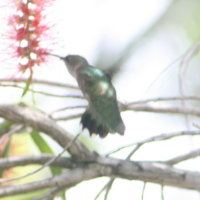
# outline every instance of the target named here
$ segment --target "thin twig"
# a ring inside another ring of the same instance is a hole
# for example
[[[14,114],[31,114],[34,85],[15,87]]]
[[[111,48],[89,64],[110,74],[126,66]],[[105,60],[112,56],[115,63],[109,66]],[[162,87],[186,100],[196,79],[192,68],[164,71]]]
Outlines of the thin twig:
[[[166,161],[164,163],[171,165],[174,165],[187,160],[192,159],[196,157],[200,156],[200,148],[195,150],[194,150],[190,152],[176,157]]]
[[[200,116],[200,109],[196,108],[188,108],[178,107],[164,106],[157,106],[145,104],[139,104],[135,105],[129,106],[122,108],[123,111],[130,110],[137,112],[149,112],[158,113],[175,114],[183,115],[187,114],[193,116]]]
[[[68,84],[61,83],[57,82],[50,81],[48,80],[44,80],[34,79],[33,78],[32,83],[40,84],[44,84],[45,85],[59,87],[73,89],[78,90],[79,88],[75,86]],[[27,81],[27,79],[21,78],[17,78],[10,80],[12,79],[4,78],[0,78],[0,82],[7,82],[22,83],[26,83]]]
[[[0,139],[0,146],[8,136],[9,138],[10,136],[23,128],[24,128],[24,125],[18,125],[16,126],[7,133],[3,135]]]
[[[167,73],[167,69],[168,70],[172,67],[179,62],[180,62],[180,60],[186,55],[184,54],[182,55],[174,60],[174,61],[164,68],[156,77],[150,84],[147,89],[146,89],[144,94],[146,94],[152,87],[160,78],[166,71]]]
[[[82,113],[78,113],[80,114],[76,114],[65,117],[62,117],[54,118],[54,120],[59,121],[65,121],[79,118],[81,117]]]
[[[81,99],[85,99],[83,96],[79,95],[64,95],[54,94],[46,92],[34,90],[30,88],[29,87],[29,91],[27,92],[32,92],[38,94],[44,95],[52,97],[65,98],[70,98]],[[4,84],[0,83],[0,88],[1,86],[4,87],[11,87],[18,88],[24,90],[24,88],[25,87],[21,86],[14,84],[10,85],[12,84]]]
[[[103,187],[103,190],[101,190],[101,194],[105,189],[106,191],[105,195],[104,200],[107,200],[108,195],[111,189],[113,182],[114,184],[115,178],[111,178],[107,184]],[[130,159],[132,156],[143,144],[138,144],[131,152],[126,158],[126,160],[130,160]],[[108,155],[109,154],[105,155],[108,156]]]
[[[188,68],[190,62],[193,56],[199,51],[200,47],[200,41],[194,45],[187,51],[185,55],[182,59],[180,63],[179,70],[179,74],[178,78],[179,84],[179,90],[181,97],[184,97],[185,95],[185,93],[183,85],[185,76],[185,72],[186,68]],[[189,116],[186,112],[185,114],[185,119],[188,127],[189,129]],[[184,99],[181,102],[183,108],[186,108],[186,103]]]
[[[107,185],[105,194],[104,199],[105,200],[109,199],[108,198],[109,193],[111,190],[113,184],[115,180],[115,178],[111,178]]]
[[[108,196],[108,195],[115,180],[115,178],[111,178],[108,182],[107,184],[106,182],[106,184],[100,191],[96,197],[101,196],[100,195],[104,190],[106,190],[105,197],[104,195],[104,200],[107,200]],[[138,144],[131,152],[127,157],[126,160],[130,160],[131,156],[144,144]],[[95,199],[96,200],[98,198],[95,198]],[[108,155],[109,154],[105,155],[108,156]]]
[[[62,108],[52,111],[49,115],[53,115],[53,114],[58,112],[62,112],[66,110],[78,109],[82,108],[86,108],[86,105],[79,105],[75,106],[69,106]]]
[[[141,196],[141,200],[144,200],[144,195],[147,183],[145,182],[144,181],[143,186]]]
[[[130,160],[133,154],[141,147],[146,143],[139,143],[141,144],[137,144],[135,148],[130,152],[126,159],[126,160]]]
[[[168,160],[162,161],[164,160],[150,160],[144,162],[153,163],[159,163],[166,164],[171,166],[181,163],[179,162],[183,162],[200,156],[200,148],[195,150],[194,150],[187,153],[173,158]]]
[[[136,145],[138,146],[139,145],[143,145],[147,143],[161,141],[170,139],[174,137],[182,136],[193,135],[191,136],[200,135],[200,130],[187,130],[189,131],[185,130],[187,131],[182,131],[171,133],[165,133],[155,136],[145,139],[139,142],[136,142],[131,144],[125,145],[116,149],[117,150],[114,150],[106,154],[106,156],[108,156],[112,154],[122,150],[129,147]]]
[[[164,187],[165,186],[161,185],[161,200],[164,200]]]
[[[58,158],[57,159],[55,155],[51,154],[41,154],[39,155],[19,156],[13,157],[0,158],[0,170],[2,170],[10,168],[17,166],[28,165],[33,164],[37,164],[42,165],[49,161],[51,159],[56,158],[53,163],[51,163],[51,166],[55,166],[56,167],[72,169],[73,168],[76,166],[73,161],[73,160],[67,157],[62,157]]]
[[[30,200],[45,200],[55,197],[55,195],[65,188],[65,186],[58,186],[60,187],[56,187],[52,189],[51,189],[47,192],[39,196],[32,199]]]
[[[112,177],[102,188],[97,194],[94,199],[95,200],[97,200],[102,193],[108,188],[106,187],[109,187],[111,180],[112,182]]]
[[[183,57],[180,64],[179,73],[179,89],[181,96],[184,96],[183,83],[184,83],[183,81],[185,72],[184,74],[184,72],[186,68],[187,67],[188,67],[191,60],[194,56],[200,49],[200,41],[199,41],[195,43],[186,53]]]
[[[182,97],[178,96],[173,96],[175,97],[164,97],[154,98],[142,100],[131,102],[127,104],[122,104],[122,106],[131,106],[137,104],[141,104],[154,102],[167,101],[174,101],[189,100],[200,101],[200,96],[186,96]]]
[[[13,181],[20,180],[32,175],[42,170],[46,167],[47,167],[52,163],[58,158],[60,158],[65,151],[67,151],[68,147],[69,149],[71,145],[75,142],[78,137],[79,137],[80,133],[76,135],[65,147],[55,158],[52,158],[47,162],[43,165],[37,169],[22,176],[14,178],[6,179],[0,179],[0,183],[3,183]]]

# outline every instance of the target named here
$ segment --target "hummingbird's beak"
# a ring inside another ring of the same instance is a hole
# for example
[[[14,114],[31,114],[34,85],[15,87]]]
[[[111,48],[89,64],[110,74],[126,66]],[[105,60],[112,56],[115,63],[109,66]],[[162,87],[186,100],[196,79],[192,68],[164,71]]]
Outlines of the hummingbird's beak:
[[[45,54],[56,57],[62,60],[64,60],[64,57],[62,57],[58,55],[50,53],[48,53],[46,52]]]

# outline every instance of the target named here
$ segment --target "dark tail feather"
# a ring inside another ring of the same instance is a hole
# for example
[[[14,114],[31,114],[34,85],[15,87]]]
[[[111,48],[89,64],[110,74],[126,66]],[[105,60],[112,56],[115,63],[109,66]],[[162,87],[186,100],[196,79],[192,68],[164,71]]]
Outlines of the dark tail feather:
[[[93,118],[92,114],[90,113],[86,110],[82,116],[81,121],[83,128],[83,129],[86,128],[89,130],[90,135],[95,134],[99,135],[102,138],[106,136],[107,136],[107,135],[109,131],[104,125],[100,124],[99,124],[97,120]]]

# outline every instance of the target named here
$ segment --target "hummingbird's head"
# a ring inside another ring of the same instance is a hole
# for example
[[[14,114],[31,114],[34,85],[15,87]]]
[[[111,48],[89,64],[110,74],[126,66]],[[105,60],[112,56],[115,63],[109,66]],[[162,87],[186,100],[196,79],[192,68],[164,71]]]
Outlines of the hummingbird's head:
[[[85,66],[88,66],[88,63],[86,59],[78,55],[69,55],[67,56],[63,58],[62,58],[67,66],[68,70],[71,74],[72,76],[76,77],[76,74],[77,70]]]

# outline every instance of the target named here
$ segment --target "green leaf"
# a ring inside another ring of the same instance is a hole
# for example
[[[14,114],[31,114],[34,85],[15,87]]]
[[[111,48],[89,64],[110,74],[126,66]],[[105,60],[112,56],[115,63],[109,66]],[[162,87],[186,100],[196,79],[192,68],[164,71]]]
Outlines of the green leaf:
[[[11,141],[12,137],[11,136],[7,144],[6,145],[6,146],[3,152],[2,157],[8,157],[10,148]]]
[[[24,97],[28,91],[30,86],[31,80],[31,75],[30,78],[27,79],[25,87],[21,96],[22,97]]]
[[[66,195],[65,197],[66,190],[62,190],[64,191],[61,191],[60,196],[63,200],[66,200]]]
[[[11,137],[6,145],[4,150],[2,154],[2,156],[3,158],[8,157],[10,148],[11,140],[12,137]],[[3,174],[3,170],[0,170],[0,176],[1,178]]]
[[[15,123],[8,121],[2,121],[4,122],[0,123],[0,135],[1,135],[9,131],[11,126]]]
[[[49,145],[40,134],[38,131],[34,130],[33,130],[30,135],[37,146],[42,153],[53,154],[54,154],[54,153],[50,146]],[[56,167],[50,167],[50,168],[52,175],[56,175],[61,173],[63,171],[60,168]]]

